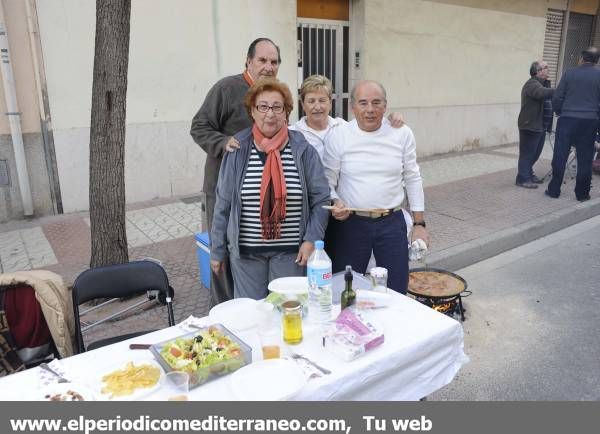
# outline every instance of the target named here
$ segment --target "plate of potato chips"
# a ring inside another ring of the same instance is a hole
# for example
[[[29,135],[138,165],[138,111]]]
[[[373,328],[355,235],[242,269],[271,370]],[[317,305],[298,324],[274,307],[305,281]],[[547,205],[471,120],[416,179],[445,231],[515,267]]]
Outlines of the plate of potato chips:
[[[120,363],[109,367],[100,374],[97,383],[97,395],[103,399],[115,401],[128,400],[137,400],[156,391],[160,386],[162,378],[164,374],[159,364],[152,359],[138,359]]]

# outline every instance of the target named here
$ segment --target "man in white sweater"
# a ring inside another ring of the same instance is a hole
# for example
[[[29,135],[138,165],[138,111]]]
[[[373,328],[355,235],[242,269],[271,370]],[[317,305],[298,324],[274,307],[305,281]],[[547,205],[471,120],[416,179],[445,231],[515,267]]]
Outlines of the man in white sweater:
[[[334,245],[329,247],[333,254],[333,272],[341,271],[346,265],[350,265],[358,272],[365,273],[372,251],[378,265],[388,269],[388,287],[405,294],[408,283],[408,245],[406,224],[402,211],[402,205],[406,196],[413,215],[414,225],[411,238],[428,240],[424,217],[424,194],[419,167],[416,161],[416,143],[410,127],[393,128],[387,123],[382,122],[387,107],[386,92],[382,85],[374,81],[360,81],[351,92],[351,104],[355,119],[346,125],[339,126],[328,137],[323,158],[326,175],[330,185],[334,208],[331,213],[336,220],[331,230]]]

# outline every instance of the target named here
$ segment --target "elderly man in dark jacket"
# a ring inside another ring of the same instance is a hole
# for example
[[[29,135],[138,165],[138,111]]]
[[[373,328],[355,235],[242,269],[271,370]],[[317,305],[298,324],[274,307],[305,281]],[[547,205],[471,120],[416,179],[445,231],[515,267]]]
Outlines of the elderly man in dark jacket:
[[[536,188],[544,181],[533,174],[533,166],[538,159],[544,146],[547,119],[544,119],[545,103],[552,98],[554,89],[549,88],[548,73],[548,65],[542,60],[533,62],[530,68],[530,78],[524,85],[521,92],[521,110],[518,118],[519,138],[519,149],[518,172],[515,185],[526,188]]]
[[[577,159],[577,171],[575,189],[575,193],[577,201],[585,201],[590,199],[590,194],[594,146],[600,115],[600,70],[597,66],[600,53],[595,47],[590,47],[582,51],[579,66],[566,71],[560,81],[553,99],[553,108],[556,114],[560,116],[557,125],[557,136],[552,163],[552,178],[545,193],[549,197],[555,198],[559,197],[566,164],[571,146],[575,146]]]

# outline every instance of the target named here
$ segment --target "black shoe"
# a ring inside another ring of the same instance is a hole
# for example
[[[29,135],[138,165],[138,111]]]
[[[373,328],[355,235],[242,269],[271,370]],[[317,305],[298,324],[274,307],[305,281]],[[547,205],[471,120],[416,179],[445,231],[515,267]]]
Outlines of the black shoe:
[[[531,179],[531,183],[532,182],[536,184],[542,184],[544,183],[544,179],[543,178],[539,178],[535,175],[533,175]]]
[[[587,201],[591,199],[591,197],[588,193],[588,195],[580,197],[577,197],[577,199],[579,202],[583,202]]]
[[[529,189],[537,189],[538,187],[538,185],[532,182],[528,181],[524,182],[516,182],[515,184],[518,186]]]
[[[555,195],[551,194],[548,190],[545,190],[544,194],[549,197],[556,199],[560,196],[559,195]]]

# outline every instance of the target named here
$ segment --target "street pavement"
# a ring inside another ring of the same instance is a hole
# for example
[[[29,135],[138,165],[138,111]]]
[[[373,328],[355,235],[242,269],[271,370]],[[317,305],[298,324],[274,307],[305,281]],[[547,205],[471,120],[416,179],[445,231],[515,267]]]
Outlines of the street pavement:
[[[545,184],[533,191],[514,186],[518,152],[516,144],[452,153],[419,159],[425,187],[427,228],[431,236],[431,249],[424,261],[410,266],[434,266],[454,271],[600,214],[600,191],[592,188],[590,201],[580,203],[574,198],[572,176],[568,173],[561,197],[553,200],[543,194]],[[201,205],[197,197],[164,199],[127,205],[127,225],[130,259],[154,258],[162,263],[175,290],[174,306],[176,321],[181,321],[191,314],[202,316],[208,313],[208,291],[201,285],[193,234],[201,229]],[[0,223],[0,272],[41,268],[57,272],[69,284],[89,265],[90,249],[89,218],[87,212]],[[166,323],[166,313],[163,307],[152,305],[124,318],[104,324],[88,332],[86,339],[93,340],[132,330],[157,328]],[[551,148],[547,145],[535,169],[538,176],[542,176],[550,170]],[[600,178],[594,175],[593,184],[597,183]],[[116,307],[107,307],[105,311],[111,312]]]
[[[600,215],[530,243],[458,271],[467,281],[472,294],[464,300],[467,311],[467,320],[463,325],[465,336],[465,351],[472,361],[463,367],[452,383],[430,396],[429,400],[553,400],[557,401],[600,400],[600,285],[598,279],[600,275]]]

